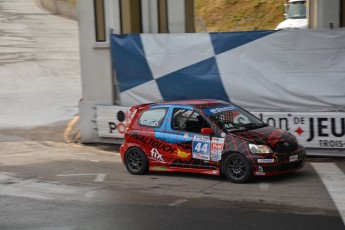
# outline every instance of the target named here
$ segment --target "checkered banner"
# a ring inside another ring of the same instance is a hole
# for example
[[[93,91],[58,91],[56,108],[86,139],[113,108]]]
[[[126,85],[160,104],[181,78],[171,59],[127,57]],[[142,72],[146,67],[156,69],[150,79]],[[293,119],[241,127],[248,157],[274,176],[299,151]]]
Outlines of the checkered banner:
[[[116,75],[116,80],[119,84],[121,101],[121,106],[130,106],[138,104],[165,100],[214,98],[232,102],[253,111],[345,111],[345,28],[328,30],[291,30],[213,33],[169,34],[146,34],[112,35],[111,44],[113,65]]]

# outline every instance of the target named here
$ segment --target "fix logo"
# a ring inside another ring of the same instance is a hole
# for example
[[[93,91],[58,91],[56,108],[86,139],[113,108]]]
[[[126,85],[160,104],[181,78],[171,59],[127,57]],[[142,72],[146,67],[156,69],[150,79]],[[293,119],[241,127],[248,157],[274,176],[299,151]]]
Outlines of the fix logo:
[[[151,159],[158,160],[156,161],[164,162],[164,160],[162,156],[158,151],[157,149],[153,148],[151,150]]]

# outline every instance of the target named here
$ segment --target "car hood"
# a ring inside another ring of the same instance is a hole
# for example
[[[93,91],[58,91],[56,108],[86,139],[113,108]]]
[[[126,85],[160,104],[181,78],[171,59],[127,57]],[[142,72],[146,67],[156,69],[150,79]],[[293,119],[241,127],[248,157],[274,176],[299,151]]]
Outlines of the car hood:
[[[249,142],[260,145],[267,145],[271,147],[274,147],[277,143],[286,142],[296,142],[296,138],[293,135],[286,131],[271,126],[267,126],[265,127],[243,131],[230,134],[236,137],[247,140]]]

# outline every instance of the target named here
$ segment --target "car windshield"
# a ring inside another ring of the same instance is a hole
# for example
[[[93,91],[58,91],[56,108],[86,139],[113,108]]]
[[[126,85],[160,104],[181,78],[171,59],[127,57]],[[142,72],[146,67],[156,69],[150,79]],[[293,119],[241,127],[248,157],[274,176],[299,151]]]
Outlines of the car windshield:
[[[306,3],[305,1],[301,1],[299,2],[294,2],[290,3],[289,8],[287,14],[287,18],[295,19],[299,19],[306,18]]]
[[[203,111],[210,119],[212,121],[221,129],[226,133],[230,133],[247,130],[254,129],[262,127],[267,126],[267,125],[253,115],[238,107],[233,105],[227,105],[225,104],[217,107],[203,109]]]

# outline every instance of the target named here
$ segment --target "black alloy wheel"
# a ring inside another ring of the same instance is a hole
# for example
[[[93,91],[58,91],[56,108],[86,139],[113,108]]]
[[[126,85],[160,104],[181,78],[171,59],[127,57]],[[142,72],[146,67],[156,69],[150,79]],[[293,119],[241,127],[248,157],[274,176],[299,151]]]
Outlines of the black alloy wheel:
[[[223,168],[223,172],[229,180],[235,183],[244,183],[248,181],[251,177],[252,172],[251,171],[249,164],[246,158],[242,155],[238,153],[234,153],[229,155],[225,158]]]
[[[141,149],[134,147],[128,150],[125,155],[125,165],[127,169],[131,174],[138,175],[146,174],[148,171],[148,162],[145,154]]]

